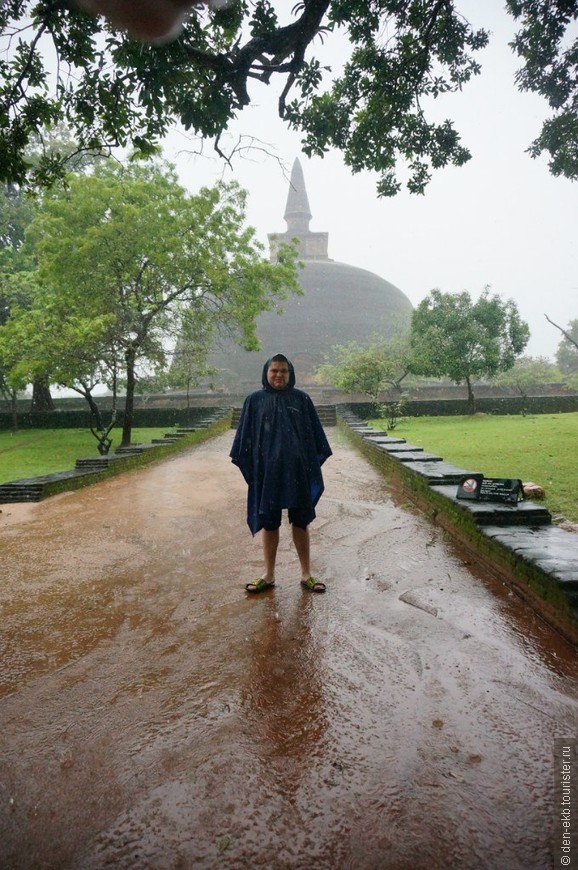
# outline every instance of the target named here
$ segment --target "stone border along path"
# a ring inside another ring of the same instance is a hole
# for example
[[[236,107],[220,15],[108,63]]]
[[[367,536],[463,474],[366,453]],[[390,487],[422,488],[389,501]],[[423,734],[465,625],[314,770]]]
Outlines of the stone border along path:
[[[459,468],[417,446],[406,443],[405,439],[389,436],[386,432],[369,427],[350,410],[345,408],[339,409],[338,425],[357,445],[372,464],[378,468],[436,523],[444,528],[491,570],[516,589],[548,623],[574,644],[578,644],[578,535],[553,525],[551,515],[545,507],[526,500],[514,505],[491,502],[482,503],[456,499],[457,487],[463,476],[479,471]]]
[[[75,468],[71,470],[8,482],[0,485],[0,504],[36,502],[53,495],[83,487],[116,473],[138,467],[143,463],[143,455],[148,462],[164,456],[171,452],[176,452],[192,442],[188,438],[202,430],[212,430],[216,426],[220,432],[222,425],[230,420],[231,409],[216,408],[213,413],[195,423],[194,427],[178,428],[173,432],[166,433],[163,439],[153,439],[150,444],[136,444],[129,447],[118,447],[113,454],[81,459],[77,459]],[[166,448],[176,445],[170,452]]]

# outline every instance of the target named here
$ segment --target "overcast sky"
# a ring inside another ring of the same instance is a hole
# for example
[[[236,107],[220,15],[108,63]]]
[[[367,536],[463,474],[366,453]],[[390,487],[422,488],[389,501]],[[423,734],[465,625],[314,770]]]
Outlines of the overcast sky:
[[[561,336],[544,318],[545,314],[563,327],[578,316],[578,277],[576,236],[578,209],[578,184],[549,175],[545,159],[534,160],[525,152],[549,114],[544,99],[517,91],[513,77],[520,64],[508,46],[516,27],[498,0],[482,3],[464,0],[459,7],[473,24],[492,30],[490,47],[478,55],[484,71],[459,94],[436,100],[436,119],[452,118],[473,156],[465,167],[438,170],[422,197],[403,192],[390,199],[377,198],[373,173],[352,174],[337,151],[309,161],[300,151],[300,135],[288,132],[275,113],[280,82],[265,87],[256,82],[251,91],[253,103],[231,128],[232,142],[240,135],[257,137],[289,167],[297,155],[301,159],[313,217],[310,230],[329,232],[329,257],[372,271],[399,287],[415,306],[434,288],[453,293],[468,290],[475,299],[488,284],[492,292],[515,300],[532,333],[527,354],[554,357]],[[225,171],[225,180],[234,178],[249,191],[248,219],[264,243],[268,232],[285,232],[283,217],[289,182],[276,160],[258,151],[234,162],[234,169]],[[223,166],[206,143],[204,157],[191,156],[189,143],[183,134],[175,133],[166,143],[165,155],[176,163],[183,183],[193,191],[222,177]],[[338,63],[338,47],[330,48],[329,41],[315,53],[324,63]]]

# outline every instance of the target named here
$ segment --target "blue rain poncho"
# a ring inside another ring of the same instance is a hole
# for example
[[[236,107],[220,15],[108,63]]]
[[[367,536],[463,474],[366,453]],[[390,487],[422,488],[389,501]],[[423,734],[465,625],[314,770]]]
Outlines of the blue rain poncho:
[[[271,360],[267,360],[263,370],[262,380],[263,388],[246,397],[230,455],[233,463],[239,467],[248,486],[247,511],[247,523],[254,536],[280,509],[297,508],[303,512],[308,524],[315,518],[315,507],[324,489],[321,467],[332,452],[312,401],[306,393],[295,388],[295,374],[293,364],[288,359],[289,375],[288,385],[282,390],[275,389],[267,382],[267,373]]]

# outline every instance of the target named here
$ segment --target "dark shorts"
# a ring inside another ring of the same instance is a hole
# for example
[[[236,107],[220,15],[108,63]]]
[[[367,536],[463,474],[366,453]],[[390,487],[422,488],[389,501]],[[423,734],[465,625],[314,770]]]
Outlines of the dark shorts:
[[[294,525],[300,528],[306,529],[310,521],[310,515],[308,512],[295,508],[288,508],[288,514],[289,522]],[[280,510],[276,512],[271,512],[268,520],[263,523],[263,528],[267,531],[272,531],[277,529],[281,526],[282,516],[282,511]]]

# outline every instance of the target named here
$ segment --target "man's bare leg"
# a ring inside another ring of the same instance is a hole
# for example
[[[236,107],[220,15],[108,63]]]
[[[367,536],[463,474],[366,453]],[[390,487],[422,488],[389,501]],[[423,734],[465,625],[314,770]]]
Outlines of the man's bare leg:
[[[276,558],[279,541],[279,528],[272,530],[263,529],[262,533],[262,537],[264,564],[264,570],[263,579],[268,582],[273,582],[275,578],[275,572]]]
[[[308,528],[302,528],[292,524],[292,533],[294,545],[300,562],[302,579],[306,580],[311,576],[310,561],[310,541]]]
[[[310,541],[308,528],[302,528],[292,524],[292,530],[293,540],[300,562],[302,577],[302,584],[307,586],[308,589],[315,592],[324,592],[326,588],[325,583],[317,579],[312,577],[310,565]]]

